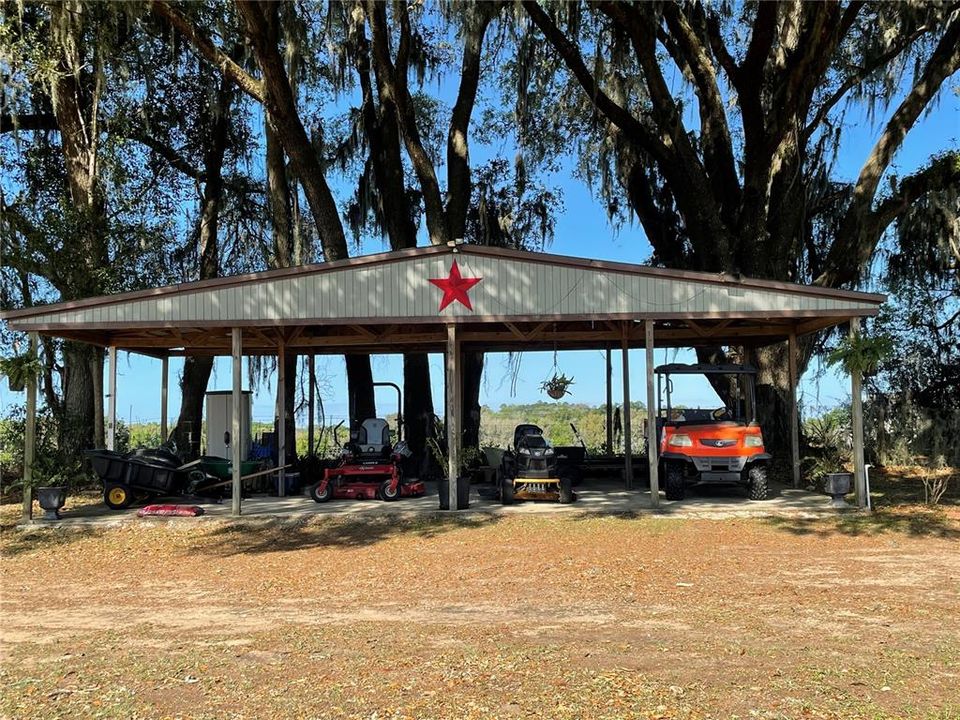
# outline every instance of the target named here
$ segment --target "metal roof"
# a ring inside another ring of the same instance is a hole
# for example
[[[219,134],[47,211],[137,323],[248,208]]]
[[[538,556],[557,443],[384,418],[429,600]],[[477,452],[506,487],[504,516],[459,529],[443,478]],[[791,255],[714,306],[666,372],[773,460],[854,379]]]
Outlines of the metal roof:
[[[10,311],[2,314],[12,328],[131,348],[220,350],[229,327],[248,327],[252,342],[244,347],[267,349],[278,341],[309,346],[308,338],[324,336],[343,339],[343,344],[382,352],[384,343],[404,334],[413,346],[433,343],[432,335],[452,322],[475,334],[466,339],[511,345],[546,340],[546,334],[569,333],[555,340],[575,344],[580,331],[585,342],[595,343],[606,332],[632,334],[632,329],[620,331],[608,324],[655,319],[666,329],[686,329],[689,337],[741,337],[752,328],[768,327],[764,335],[785,335],[788,331],[807,332],[857,316],[874,315],[885,296],[706,273],[692,272],[470,245],[417,248],[338,261],[183,284]],[[338,345],[335,339],[312,346]]]

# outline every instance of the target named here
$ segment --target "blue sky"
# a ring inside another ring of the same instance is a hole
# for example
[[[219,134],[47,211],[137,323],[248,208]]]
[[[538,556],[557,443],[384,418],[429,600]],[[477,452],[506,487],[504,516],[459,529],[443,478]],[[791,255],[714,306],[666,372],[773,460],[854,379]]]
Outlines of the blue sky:
[[[550,252],[603,259],[640,263],[647,260],[651,249],[640,226],[625,224],[616,231],[610,227],[602,204],[568,169],[545,179],[544,185],[557,185],[563,190],[564,211],[558,216]],[[960,105],[956,78],[946,83],[937,102],[912,130],[894,161],[892,171],[900,176],[916,170],[935,152],[960,145]],[[505,355],[489,354],[481,395],[481,403],[495,407],[505,404],[538,402],[547,398],[539,389],[540,383],[552,374],[553,353],[524,353],[515,395],[511,396]],[[136,421],[158,421],[160,413],[159,383],[160,361],[122,353],[119,361],[117,406],[120,419]],[[845,116],[846,129],[837,160],[836,176],[848,180],[855,178],[889,113],[883,113],[871,123],[865,112],[855,106]],[[604,360],[602,351],[559,352],[558,368],[575,380],[569,401],[600,405],[604,400]],[[849,400],[849,380],[819,367],[814,360],[801,382],[801,404],[812,411],[819,411]],[[342,358],[334,356],[317,358],[328,419],[343,420],[346,414],[346,388]],[[676,402],[692,405],[702,402],[713,406],[715,396],[705,381],[691,377],[690,382],[677,383]],[[402,383],[402,366],[400,356],[378,356],[373,359],[374,379]],[[272,420],[274,387],[271,382],[256,389],[253,411],[255,420]],[[643,399],[644,377],[644,350],[634,350],[630,360],[633,399]],[[171,360],[169,415],[172,423],[179,409],[177,382],[183,361]],[[437,413],[442,413],[443,357],[430,357]],[[209,389],[230,389],[230,359],[218,359]],[[23,394],[11,393],[5,382],[0,384],[0,409],[5,413],[11,404],[23,402]],[[656,361],[692,361],[691,351],[657,350]],[[380,414],[393,413],[396,399],[388,391],[377,395]],[[619,353],[614,353],[614,399],[622,399]],[[384,243],[377,238],[363,243],[362,253],[383,251]],[[484,161],[492,149],[473,146],[474,161]],[[440,96],[453,96],[442,80]]]

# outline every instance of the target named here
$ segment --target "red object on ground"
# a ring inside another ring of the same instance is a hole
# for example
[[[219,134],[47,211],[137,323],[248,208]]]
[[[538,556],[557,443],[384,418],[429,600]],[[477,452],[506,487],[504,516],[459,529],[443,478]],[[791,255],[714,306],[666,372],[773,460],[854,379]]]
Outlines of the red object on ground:
[[[205,510],[202,507],[194,505],[162,504],[152,504],[144,507],[137,512],[137,517],[154,516],[172,516],[193,517],[203,515]]]

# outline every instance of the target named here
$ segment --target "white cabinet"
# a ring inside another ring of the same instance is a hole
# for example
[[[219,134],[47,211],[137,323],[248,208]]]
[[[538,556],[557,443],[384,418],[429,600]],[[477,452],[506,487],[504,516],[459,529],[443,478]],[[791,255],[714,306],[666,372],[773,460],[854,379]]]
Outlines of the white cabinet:
[[[232,391],[211,391],[206,394],[206,427],[207,445],[205,454],[215,456],[230,458],[230,453],[224,441],[224,432],[232,432]],[[242,459],[246,459],[250,450],[251,438],[251,416],[252,392],[244,390],[241,394],[240,411],[240,451]]]

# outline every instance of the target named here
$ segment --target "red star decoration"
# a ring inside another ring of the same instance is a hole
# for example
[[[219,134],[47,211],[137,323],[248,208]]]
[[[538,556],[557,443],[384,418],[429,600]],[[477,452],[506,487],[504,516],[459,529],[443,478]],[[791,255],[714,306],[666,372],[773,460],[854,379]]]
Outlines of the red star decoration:
[[[454,260],[448,277],[439,279],[429,279],[429,282],[441,289],[444,293],[440,303],[438,313],[442,311],[456,300],[472,311],[472,305],[467,291],[480,282],[483,278],[466,278],[462,277],[456,260]]]

